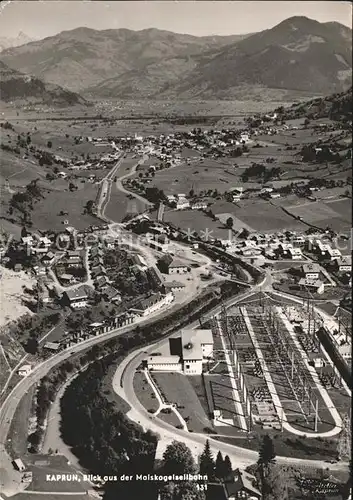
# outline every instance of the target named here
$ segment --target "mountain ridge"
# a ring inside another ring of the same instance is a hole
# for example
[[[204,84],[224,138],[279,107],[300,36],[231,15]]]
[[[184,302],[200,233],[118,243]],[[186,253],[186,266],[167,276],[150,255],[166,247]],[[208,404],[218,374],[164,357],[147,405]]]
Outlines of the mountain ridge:
[[[247,35],[195,37],[152,28],[136,31],[125,29],[95,30],[91,28],[80,27],[21,47],[6,50],[0,54],[0,58],[12,68],[31,73],[45,81],[58,83],[63,87],[97,97],[118,98],[215,99],[235,98],[240,87],[305,91],[326,94],[343,91],[352,83],[352,57],[351,29],[336,22],[321,23],[303,16],[295,16],[261,32]]]

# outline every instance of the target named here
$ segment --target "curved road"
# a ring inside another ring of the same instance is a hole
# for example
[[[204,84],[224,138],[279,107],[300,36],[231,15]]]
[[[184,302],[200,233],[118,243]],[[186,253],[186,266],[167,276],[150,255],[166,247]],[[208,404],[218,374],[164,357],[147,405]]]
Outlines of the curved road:
[[[133,380],[135,371],[147,354],[156,350],[166,340],[164,339],[150,346],[142,348],[128,355],[118,367],[113,378],[113,390],[130,405],[131,409],[127,414],[128,418],[141,425],[145,430],[149,429],[159,435],[165,446],[177,438],[183,442],[192,450],[195,455],[199,455],[203,450],[207,439],[209,440],[212,452],[216,454],[220,451],[224,454],[228,454],[232,462],[233,467],[245,467],[257,461],[258,457],[258,452],[221,442],[211,438],[205,434],[189,433],[181,429],[178,429],[152,416],[148,412],[140,402],[135,394],[133,386]],[[277,457],[277,462],[294,465],[324,468],[328,466],[327,462],[320,460],[299,459],[292,457]],[[257,292],[255,291],[247,292],[228,302],[230,306]],[[341,462],[334,464],[330,464],[330,470],[340,470],[348,468],[348,463]],[[205,317],[210,317],[220,312],[221,306],[219,306],[214,310],[209,312]],[[191,328],[198,325],[198,321],[196,321],[188,327]]]
[[[166,313],[162,310],[157,314],[130,325],[125,326],[99,336],[90,338],[66,349],[37,365],[29,375],[21,380],[12,390],[5,399],[0,408],[0,445],[1,465],[0,472],[5,471],[13,471],[13,467],[11,463],[11,458],[8,454],[5,447],[8,434],[12,420],[19,402],[32,385],[36,383],[58,364],[69,358],[73,355],[87,348],[120,335],[134,329],[137,324],[142,325],[154,322],[157,317]],[[5,474],[1,480],[2,488],[2,492],[10,496],[25,489],[25,484],[20,482],[20,475],[13,473],[11,480]],[[227,301],[229,306],[238,300],[246,298],[254,293],[254,291],[249,291]],[[266,276],[261,284],[254,287],[255,291],[265,284],[270,276]],[[13,481],[13,477],[16,477],[17,481]],[[208,314],[213,315],[214,311]]]

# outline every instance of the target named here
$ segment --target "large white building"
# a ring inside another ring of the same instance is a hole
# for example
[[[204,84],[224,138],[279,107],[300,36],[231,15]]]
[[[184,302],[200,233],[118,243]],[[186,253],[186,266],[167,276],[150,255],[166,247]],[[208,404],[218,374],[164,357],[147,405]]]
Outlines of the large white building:
[[[172,303],[174,299],[174,296],[172,292],[169,292],[164,295],[158,292],[153,294],[146,298],[142,300],[131,309],[132,312],[136,313],[140,316],[147,316],[159,310],[163,307]]]
[[[213,335],[211,329],[195,329],[193,330],[183,330],[180,337],[174,340],[178,343],[178,354],[172,354],[164,356],[157,355],[153,355],[146,359],[145,363],[148,369],[154,371],[177,372],[181,372],[187,375],[198,375],[202,374],[202,370],[203,364],[209,359],[213,357]]]

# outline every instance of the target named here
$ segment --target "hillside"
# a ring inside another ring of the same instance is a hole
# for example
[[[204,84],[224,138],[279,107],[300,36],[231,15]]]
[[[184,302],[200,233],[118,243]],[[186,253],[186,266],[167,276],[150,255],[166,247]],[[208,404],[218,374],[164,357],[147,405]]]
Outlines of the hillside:
[[[140,72],[142,76],[146,70],[146,67],[161,64],[163,77],[168,80],[170,72],[172,77],[175,70],[171,61],[180,57],[186,71],[194,67],[193,58],[206,51],[222,47],[239,39],[243,39],[245,35],[224,37],[218,36],[198,37],[153,29],[147,29],[140,31],[134,31],[126,29],[108,30],[99,31],[87,28],[78,28],[73,30],[61,32],[57,35],[19,47],[6,50],[1,53],[1,60],[12,68],[28,74],[32,74],[46,81],[58,84],[73,91],[79,91],[96,85],[103,81],[132,73],[132,77]],[[181,67],[181,75],[185,71]]]
[[[50,106],[66,106],[79,104],[80,105],[90,105],[87,101],[77,94],[64,89],[57,85],[45,83],[37,78],[23,74],[10,68],[0,61],[0,100],[8,102],[11,101],[23,100],[27,104],[46,104]]]
[[[314,99],[306,102],[293,104],[290,108],[286,108],[281,112],[281,116],[286,119],[293,119],[305,117],[312,119],[330,118],[339,121],[352,121],[352,87],[345,92],[333,94],[322,98]]]
[[[209,60],[202,62],[183,80],[167,93],[185,97],[197,96],[204,98],[210,96],[231,97],[238,87],[246,85],[258,85],[268,88],[288,89],[326,94],[345,90],[352,82],[352,67],[351,63],[352,53],[351,30],[337,23],[322,23],[303,17],[295,17],[286,20],[273,28],[253,35],[235,44],[230,44]]]

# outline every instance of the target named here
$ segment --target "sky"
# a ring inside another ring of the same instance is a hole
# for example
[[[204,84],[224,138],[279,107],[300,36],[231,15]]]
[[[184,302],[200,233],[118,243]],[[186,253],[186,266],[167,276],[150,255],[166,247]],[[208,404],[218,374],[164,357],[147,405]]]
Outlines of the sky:
[[[352,4],[348,1],[235,1],[226,2],[221,0],[209,1],[120,1],[107,2],[103,0],[92,1],[80,0],[58,1],[54,0],[42,1],[9,1],[0,2],[0,36],[15,37],[22,31],[32,38],[40,39],[64,31],[83,26],[96,29],[111,29],[124,28],[139,30],[152,27],[180,33],[186,33],[198,36],[211,35],[225,35],[249,33],[271,28],[286,18],[293,16],[305,16],[322,22],[337,21],[352,28]]]

